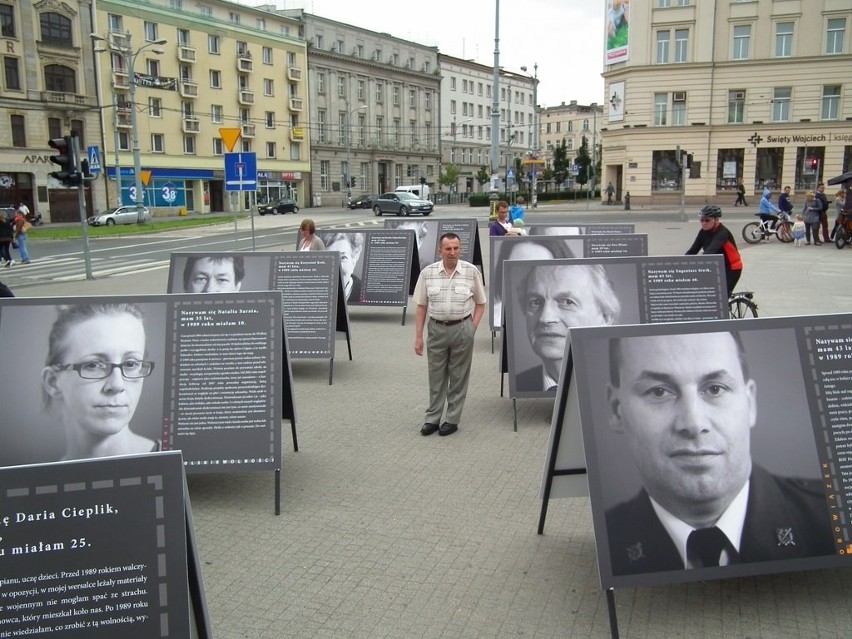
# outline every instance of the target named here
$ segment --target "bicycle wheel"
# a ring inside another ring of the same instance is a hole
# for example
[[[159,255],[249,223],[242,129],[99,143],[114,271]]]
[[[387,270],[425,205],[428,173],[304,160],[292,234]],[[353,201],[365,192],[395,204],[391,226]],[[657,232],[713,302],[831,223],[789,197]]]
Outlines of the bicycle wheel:
[[[750,244],[759,244],[763,238],[763,233],[758,222],[750,222],[743,227],[742,232],[743,239]]]
[[[776,232],[777,236],[780,241],[785,243],[789,243],[793,241],[792,229],[792,225],[786,221],[779,221],[776,227]]]
[[[729,299],[729,310],[730,318],[734,319],[753,318],[758,318],[757,307],[751,300],[741,296],[736,296]]]
[[[835,236],[834,241],[837,249],[842,249],[849,241],[848,232],[844,226],[839,226],[835,232]]]

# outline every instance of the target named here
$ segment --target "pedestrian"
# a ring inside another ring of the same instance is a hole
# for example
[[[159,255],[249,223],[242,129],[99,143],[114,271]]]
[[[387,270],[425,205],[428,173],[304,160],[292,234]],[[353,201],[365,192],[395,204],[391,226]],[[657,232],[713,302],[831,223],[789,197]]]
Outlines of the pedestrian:
[[[22,264],[30,264],[30,259],[27,247],[27,233],[32,228],[32,224],[26,218],[19,208],[14,219],[15,236]]]
[[[831,242],[828,229],[828,215],[829,205],[827,197],[825,194],[825,184],[821,181],[817,186],[815,197],[820,206],[820,225],[822,230],[823,242]]]
[[[820,245],[824,243],[819,239],[820,216],[821,206],[815,196],[814,191],[807,191],[806,196],[806,200],[803,206],[802,214],[806,229],[806,245],[810,245],[812,237],[814,245]]]
[[[4,267],[9,267],[16,264],[11,255],[11,250],[14,234],[14,227],[12,222],[0,211],[0,264]]]
[[[793,204],[790,198],[790,186],[785,186],[783,192],[779,197],[778,206],[782,213],[781,217],[787,221],[791,218],[793,210]]]
[[[794,247],[801,247],[805,238],[806,228],[802,214],[796,214],[796,220],[792,227],[792,232],[794,240]]]
[[[509,206],[508,202],[502,200],[497,203],[497,219],[489,224],[489,236],[503,236],[507,235],[512,236],[518,235],[514,231],[509,212]]]
[[[605,190],[607,197],[607,205],[613,205],[613,196],[615,192],[614,186],[610,180]]]
[[[313,219],[304,219],[300,225],[300,232],[302,237],[299,241],[298,246],[298,251],[316,251],[325,250],[326,247],[321,239],[315,235],[316,229]]]
[[[457,431],[467,392],[471,367],[475,332],[483,316],[487,300],[480,272],[473,264],[459,259],[461,244],[459,236],[454,233],[445,233],[440,237],[439,244],[441,260],[429,265],[420,273],[413,296],[416,306],[415,337],[414,348],[416,355],[422,356],[424,348],[424,328],[428,321],[426,347],[428,363],[429,403],[420,432],[424,437],[438,432],[440,436],[447,436]],[[446,406],[445,420],[441,421]]]
[[[525,216],[525,211],[524,207],[525,203],[525,199],[521,196],[518,196],[514,205],[510,209],[510,221],[514,224],[518,220],[523,221]]]
[[[19,213],[25,217],[25,219],[30,220],[30,210],[23,199],[19,204],[17,211]]]
[[[735,207],[741,205],[745,206],[749,206],[748,205],[745,199],[745,188],[741,181],[739,182],[736,188],[737,196],[735,203]]]
[[[834,202],[836,217],[832,230],[829,236],[833,242],[834,240],[836,231],[838,226],[843,223],[843,219],[846,193],[842,187],[837,193]]]

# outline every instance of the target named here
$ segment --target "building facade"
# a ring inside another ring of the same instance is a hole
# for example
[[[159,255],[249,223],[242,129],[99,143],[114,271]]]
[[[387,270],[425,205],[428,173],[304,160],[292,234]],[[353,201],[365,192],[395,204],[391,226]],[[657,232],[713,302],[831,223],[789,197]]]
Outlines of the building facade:
[[[541,155],[547,169],[553,170],[554,150],[564,142],[566,147],[566,154],[569,161],[575,159],[585,137],[590,157],[594,156],[601,143],[601,129],[604,123],[603,107],[595,103],[588,105],[582,105],[573,100],[568,104],[563,103],[557,106],[541,108],[539,112],[540,125]],[[575,186],[573,176],[570,176],[565,184],[543,183],[541,187],[550,190],[564,188],[571,188]]]
[[[295,10],[280,12],[301,21],[308,44],[308,72],[311,97],[308,133],[311,140],[313,173],[312,188],[315,204],[338,206],[346,205],[348,198],[367,193],[382,193],[403,185],[418,184],[423,177],[431,187],[437,182],[440,165],[438,132],[440,124],[439,73],[436,49]]]
[[[623,60],[605,66],[607,114],[603,137],[603,182],[612,181],[620,192],[629,191],[635,203],[672,203],[684,196],[688,203],[716,202],[733,205],[735,188],[741,182],[749,194],[759,195],[765,185],[775,189],[788,185],[800,192],[852,168],[852,42],[852,5],[846,0],[757,0],[656,0],[631,4],[629,18],[629,40],[617,53],[608,51],[608,59]],[[679,160],[678,150],[691,156],[691,169]]]
[[[459,171],[458,182],[449,187],[452,192],[467,193],[488,191],[490,183],[481,181],[476,177],[490,175],[491,161],[493,90],[493,68],[473,61],[441,54],[441,140],[443,164],[456,166]],[[535,147],[536,110],[535,99],[536,79],[519,72],[511,72],[499,69],[499,103],[500,112],[498,140],[500,149],[499,174],[504,183],[508,172],[516,173],[516,159],[525,159]]]
[[[0,37],[3,49],[4,72],[0,95],[0,151],[0,206],[15,206],[22,201],[46,220],[74,221],[80,219],[77,189],[64,187],[48,175],[59,168],[48,160],[56,152],[48,146],[48,140],[75,133],[82,149],[100,142],[100,127],[97,91],[90,34],[94,22],[89,2],[60,2],[53,0],[7,2],[0,2]],[[88,211],[103,205],[103,194],[90,187],[84,191]]]
[[[300,33],[301,24],[266,8],[256,9],[214,0],[188,5],[182,0],[162,0],[146,3],[123,0],[104,0],[97,3],[96,33],[104,131],[102,160],[110,204],[135,204],[134,108],[145,204],[157,215],[172,214],[183,209],[197,212],[243,210],[253,203],[249,194],[232,192],[226,184],[225,153],[254,154],[237,160],[250,167],[252,156],[257,168],[257,201],[264,202],[288,196],[305,205],[310,185],[310,138],[306,135],[308,109],[306,44]]]

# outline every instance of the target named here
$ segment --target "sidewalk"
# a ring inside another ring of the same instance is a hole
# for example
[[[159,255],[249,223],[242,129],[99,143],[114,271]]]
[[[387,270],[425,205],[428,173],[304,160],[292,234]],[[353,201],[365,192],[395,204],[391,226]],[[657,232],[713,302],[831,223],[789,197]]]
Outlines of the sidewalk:
[[[414,307],[409,304],[406,326],[401,326],[401,309],[351,307],[353,362],[346,359],[345,339],[338,342],[333,385],[328,385],[328,363],[308,360],[293,361],[300,452],[295,454],[285,425],[281,516],[273,515],[273,473],[190,476],[189,486],[208,605],[215,636],[223,639],[348,638],[530,638],[609,637],[609,623],[605,598],[599,587],[590,509],[587,498],[551,501],[544,536],[536,535],[540,503],[538,495],[549,430],[552,401],[518,400],[518,432],[512,431],[512,400],[499,396],[498,353],[491,353],[491,336],[484,324],[478,332],[470,390],[459,432],[449,437],[421,437],[418,432],[426,399],[426,361],[413,355]],[[852,589],[852,571],[839,569],[615,592],[621,637],[679,637],[849,637],[852,615],[847,599]],[[761,316],[852,311],[852,247],[840,251],[832,246],[794,248],[776,241],[742,248],[746,269],[739,288],[754,291]],[[166,272],[24,289],[22,295],[165,293]],[[682,254],[698,229],[693,215],[681,223],[674,214],[661,221],[637,221],[637,231],[648,234],[650,254]],[[750,211],[728,216],[729,227],[737,236]],[[488,261],[487,230],[480,229],[480,239]],[[306,208],[293,218],[310,217],[315,211]]]

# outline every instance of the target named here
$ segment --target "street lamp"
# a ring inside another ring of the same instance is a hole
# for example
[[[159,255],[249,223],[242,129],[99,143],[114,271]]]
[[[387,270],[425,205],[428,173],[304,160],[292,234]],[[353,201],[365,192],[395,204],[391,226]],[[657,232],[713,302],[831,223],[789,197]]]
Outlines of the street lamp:
[[[131,45],[131,33],[127,32],[122,36],[126,44],[122,45],[96,34],[90,36],[93,41],[106,43],[106,48],[95,48],[94,52],[109,52],[121,55],[129,77],[129,90],[131,114],[131,143],[134,165],[135,187],[135,199],[138,225],[144,222],[142,213],[144,196],[141,173],[141,156],[138,129],[136,94],[135,64],[138,57],[142,52],[148,50],[157,55],[165,53],[162,49],[152,47],[158,47],[166,44],[168,40],[160,39],[146,43],[134,51]],[[121,195],[119,191],[119,201],[121,201]],[[115,170],[120,171],[118,165]]]
[[[350,111],[349,106],[348,95],[344,100],[347,112],[346,121],[346,173],[345,177],[347,190],[347,198],[351,198],[351,165],[350,161],[351,149],[351,115],[356,112],[367,109],[367,105],[362,105]]]
[[[458,165],[455,157],[457,150],[456,148],[457,142],[458,125],[462,124],[462,125],[473,120],[473,118],[468,118],[459,122],[456,121],[456,114],[454,114],[452,128],[453,146],[451,156],[451,163]],[[458,183],[456,183],[455,188],[456,192],[458,192]]]
[[[532,159],[538,160],[538,148],[539,128],[538,117],[539,115],[537,103],[537,88],[538,84],[537,73],[537,62],[534,63],[533,88],[533,127],[529,142],[530,142]],[[537,207],[537,181],[538,165],[533,165],[531,185],[531,205],[533,208]],[[521,70],[526,73],[528,68],[522,65]]]

